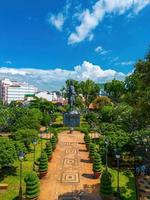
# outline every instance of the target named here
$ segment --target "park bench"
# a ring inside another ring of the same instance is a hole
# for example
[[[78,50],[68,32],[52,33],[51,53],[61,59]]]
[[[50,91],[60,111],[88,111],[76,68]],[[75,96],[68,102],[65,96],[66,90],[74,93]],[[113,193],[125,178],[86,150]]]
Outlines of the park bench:
[[[2,191],[7,190],[8,186],[9,185],[5,183],[1,183],[3,184],[0,184],[0,191],[2,190],[4,190]]]

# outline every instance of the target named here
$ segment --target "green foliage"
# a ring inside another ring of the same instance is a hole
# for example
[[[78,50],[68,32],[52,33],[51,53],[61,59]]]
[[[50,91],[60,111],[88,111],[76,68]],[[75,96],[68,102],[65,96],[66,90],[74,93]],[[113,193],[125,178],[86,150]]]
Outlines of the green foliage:
[[[97,153],[95,153],[93,164],[93,171],[96,172],[101,172],[102,168],[102,163],[101,156]]]
[[[89,79],[88,80],[79,82],[75,80],[73,80],[76,94],[77,94],[76,97],[76,107],[80,108],[81,109],[82,109],[86,106],[90,106],[88,105],[99,95],[100,89],[99,85],[97,84],[93,81]],[[62,90],[64,94],[64,97],[67,97],[67,93],[69,86],[69,84],[70,80],[67,80],[66,83],[66,85]],[[84,104],[83,100],[81,96],[78,95],[81,94],[82,94],[83,98],[84,96],[85,102],[85,106]]]
[[[31,143],[32,143],[33,139],[38,139],[38,131],[33,129],[21,129],[17,130],[16,132],[14,132],[12,136],[14,140],[19,141],[24,143],[27,148],[28,148]]]
[[[53,135],[51,139],[51,142],[53,151],[54,151],[56,147],[56,141],[57,143],[56,139],[57,138]]]
[[[19,141],[14,141],[14,145],[17,153],[18,155],[20,151],[26,153],[24,154],[28,153],[28,150],[23,142]]]
[[[114,122],[115,124],[120,125],[120,126],[123,130],[131,132],[132,131],[136,129],[137,129],[137,124],[134,114],[133,107],[130,106],[130,105],[123,103],[122,104],[118,104],[118,105],[114,107],[113,114]]]
[[[25,195],[26,193],[26,198],[31,199],[33,199],[39,196],[40,187],[39,186],[39,179],[36,173],[35,172],[31,172],[27,174],[25,178],[26,186],[26,191]]]
[[[123,81],[115,80],[116,79],[112,80],[113,81],[107,83],[104,85],[104,89],[109,97],[115,102],[119,102],[120,100],[120,98],[123,94],[125,90],[124,83]]]
[[[102,174],[100,184],[100,192],[103,197],[111,197],[112,195],[112,185],[111,174],[107,171],[105,170]]]
[[[91,159],[93,160],[95,156],[96,150],[96,145],[94,143],[90,143],[89,148],[89,154]]]
[[[52,155],[52,145],[50,141],[46,143],[46,146],[45,151],[47,155],[47,156],[49,159]]]
[[[39,167],[39,172],[47,172],[48,170],[48,159],[47,154],[43,151],[40,158]]]
[[[14,162],[17,158],[16,150],[13,142],[9,139],[5,138],[1,138],[0,141],[0,166],[3,167],[12,166]]]
[[[86,144],[86,145],[88,149],[91,141],[90,135],[89,134],[85,134],[84,139],[84,140]]]
[[[95,124],[99,124],[101,120],[101,115],[100,117],[99,113],[93,112],[89,112],[84,116],[86,121],[87,121],[90,126],[90,128],[94,126]]]
[[[13,108],[12,113],[13,111],[13,115],[11,119],[10,118],[11,124],[10,129],[11,131],[15,131],[19,129],[39,129],[42,117],[42,112],[41,114],[40,110],[33,108],[34,109],[24,108],[20,108],[16,107],[18,108]]]
[[[96,109],[100,109],[104,107],[103,106],[113,105],[112,104],[111,99],[106,96],[99,96],[101,97],[97,97],[93,102],[94,106],[95,104]]]
[[[106,105],[108,106],[103,106],[100,111],[101,117],[102,122],[112,122],[114,117],[114,112],[113,114],[114,107],[111,105]]]
[[[50,115],[46,113],[43,113],[43,117],[41,121],[41,123],[43,126],[47,126],[51,123],[50,122],[52,119]]]

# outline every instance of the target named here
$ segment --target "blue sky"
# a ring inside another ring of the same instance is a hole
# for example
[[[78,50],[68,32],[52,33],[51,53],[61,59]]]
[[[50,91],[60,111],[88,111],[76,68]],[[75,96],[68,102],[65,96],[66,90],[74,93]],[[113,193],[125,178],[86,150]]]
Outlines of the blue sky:
[[[86,80],[88,77],[97,82],[104,82],[116,78],[121,79],[133,70],[134,63],[140,58],[143,58],[150,44],[150,0],[91,0],[87,1],[71,0],[57,0],[53,1],[47,0],[7,0],[1,1],[0,10],[0,78],[8,77],[13,79],[17,79],[21,81],[26,81],[38,86],[41,89],[46,89],[53,90],[61,87],[67,78],[74,78],[78,80]]]

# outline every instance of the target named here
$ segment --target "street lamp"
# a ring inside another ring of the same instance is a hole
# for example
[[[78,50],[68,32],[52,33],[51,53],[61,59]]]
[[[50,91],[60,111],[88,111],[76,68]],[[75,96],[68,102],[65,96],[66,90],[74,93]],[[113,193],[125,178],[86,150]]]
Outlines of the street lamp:
[[[19,156],[20,166],[20,181],[19,194],[19,200],[22,200],[22,162],[24,158],[25,155],[24,152],[20,151],[22,152],[19,152]]]
[[[116,155],[114,156],[116,156],[117,164],[117,169],[118,173],[117,178],[117,191],[118,199],[120,199],[120,192],[119,179],[119,167],[120,155],[118,151],[116,151]]]
[[[34,137],[33,141],[34,149],[34,157],[33,162],[34,160],[33,165],[33,172],[35,169],[35,157],[36,147],[37,141]]]
[[[108,145],[109,143],[107,139],[105,139],[105,144],[106,156],[106,170],[108,170]]]

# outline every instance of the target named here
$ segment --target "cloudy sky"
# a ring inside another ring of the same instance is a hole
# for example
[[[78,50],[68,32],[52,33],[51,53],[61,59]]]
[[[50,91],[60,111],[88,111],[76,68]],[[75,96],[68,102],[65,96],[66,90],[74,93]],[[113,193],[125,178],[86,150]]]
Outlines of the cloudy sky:
[[[75,0],[57,0],[53,1],[49,0],[6,0],[0,2],[0,79],[8,77],[14,80],[25,81],[33,84],[41,89],[54,90],[62,87],[66,79],[71,78],[79,80],[85,80],[89,78],[97,82],[105,82],[115,78],[122,79],[133,70],[134,64],[139,58],[143,58],[150,44],[150,0],[91,0],[87,1]]]

